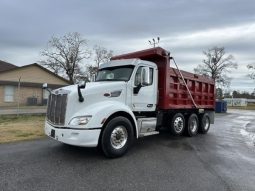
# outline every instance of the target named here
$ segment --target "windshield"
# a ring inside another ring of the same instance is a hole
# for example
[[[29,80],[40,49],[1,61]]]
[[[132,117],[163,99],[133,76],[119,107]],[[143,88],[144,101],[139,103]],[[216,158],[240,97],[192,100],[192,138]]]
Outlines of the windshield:
[[[99,70],[97,76],[96,81],[129,81],[130,78],[133,70],[134,68],[134,66],[127,65],[129,66],[121,66],[113,67],[103,68]]]

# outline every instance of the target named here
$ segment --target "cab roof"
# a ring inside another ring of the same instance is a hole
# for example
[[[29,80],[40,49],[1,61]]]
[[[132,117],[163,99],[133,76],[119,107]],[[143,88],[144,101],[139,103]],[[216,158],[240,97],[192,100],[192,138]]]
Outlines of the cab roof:
[[[133,59],[126,59],[112,60],[106,63],[101,64],[99,68],[100,69],[110,67],[122,66],[129,65],[133,65],[135,66],[141,63],[145,64],[146,65],[151,67],[155,67],[157,65],[152,62],[147,61],[139,59],[135,59],[137,58]]]

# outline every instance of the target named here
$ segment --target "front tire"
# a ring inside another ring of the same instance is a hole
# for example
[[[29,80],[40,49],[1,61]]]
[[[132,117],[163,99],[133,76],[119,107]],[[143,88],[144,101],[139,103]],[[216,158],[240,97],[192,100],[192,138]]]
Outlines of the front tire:
[[[123,117],[116,117],[109,121],[102,133],[101,140],[101,146],[102,150],[106,157],[113,158],[119,157],[125,154],[131,146],[134,139],[134,135],[133,128],[131,123],[127,118]]]
[[[171,120],[171,127],[170,125],[171,134],[172,134],[176,136],[180,136],[183,132],[185,128],[185,120],[183,114],[179,113],[178,113],[174,115]]]

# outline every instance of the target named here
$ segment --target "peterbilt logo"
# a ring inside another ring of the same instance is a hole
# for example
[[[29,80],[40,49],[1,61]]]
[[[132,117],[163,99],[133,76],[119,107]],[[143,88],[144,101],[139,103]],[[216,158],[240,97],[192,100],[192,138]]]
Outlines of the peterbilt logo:
[[[59,94],[63,94],[62,91],[62,89],[57,89],[59,90],[55,90],[53,93],[57,95]]]
[[[58,89],[52,92],[52,93],[56,95],[61,95],[70,93],[70,91],[68,90]]]

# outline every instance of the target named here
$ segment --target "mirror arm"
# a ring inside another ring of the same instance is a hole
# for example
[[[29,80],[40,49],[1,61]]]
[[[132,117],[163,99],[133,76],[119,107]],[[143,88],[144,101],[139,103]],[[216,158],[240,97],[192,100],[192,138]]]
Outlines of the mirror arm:
[[[77,85],[78,91],[78,98],[79,102],[83,102],[84,101],[84,97],[82,96],[81,89],[84,89],[86,85],[87,84],[83,84],[81,85]]]
[[[79,100],[78,98],[79,102],[83,102],[84,101],[84,97],[82,96],[81,91],[79,85],[77,86],[78,88],[78,94]]]
[[[44,83],[42,87],[43,90],[47,90],[50,94],[52,93],[50,89],[48,87],[47,83]]]
[[[45,89],[51,94],[52,93],[50,89],[48,88],[43,88]]]

